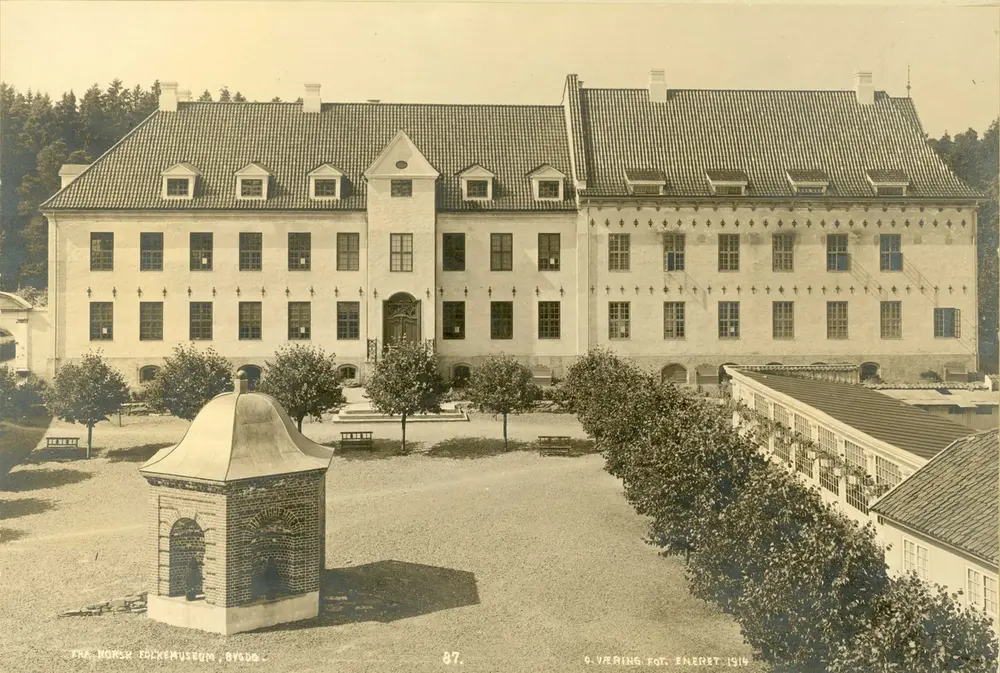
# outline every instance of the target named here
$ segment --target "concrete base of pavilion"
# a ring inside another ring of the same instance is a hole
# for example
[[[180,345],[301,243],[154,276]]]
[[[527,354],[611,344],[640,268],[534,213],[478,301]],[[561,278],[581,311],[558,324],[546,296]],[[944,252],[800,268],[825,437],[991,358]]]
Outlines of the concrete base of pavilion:
[[[277,598],[272,600],[261,600],[250,604],[230,607],[223,607],[209,604],[203,599],[188,601],[184,596],[172,597],[148,595],[147,600],[147,617],[170,625],[227,635],[259,629],[279,624],[315,618],[319,613],[319,591],[304,594]]]

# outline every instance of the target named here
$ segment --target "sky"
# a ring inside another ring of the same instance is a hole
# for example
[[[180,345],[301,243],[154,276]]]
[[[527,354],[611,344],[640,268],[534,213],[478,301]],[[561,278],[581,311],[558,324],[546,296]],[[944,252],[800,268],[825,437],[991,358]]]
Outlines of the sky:
[[[913,98],[926,131],[933,136],[973,128],[982,131],[1000,112],[1000,7],[958,6],[939,1],[889,5],[844,1],[838,4],[704,2],[697,4],[669,2],[245,2],[185,2],[0,0],[0,79],[20,89],[41,90],[55,97],[72,88],[79,96],[94,82],[104,87],[117,76],[128,86],[176,80],[180,89],[219,91],[223,84],[253,100],[294,99],[302,95],[304,82],[320,82],[324,102],[378,99],[387,102],[559,104],[565,75],[576,72],[588,87],[646,87],[650,68],[663,68],[670,88],[799,89],[851,89],[856,70],[872,70],[876,89],[904,97],[909,65]]]

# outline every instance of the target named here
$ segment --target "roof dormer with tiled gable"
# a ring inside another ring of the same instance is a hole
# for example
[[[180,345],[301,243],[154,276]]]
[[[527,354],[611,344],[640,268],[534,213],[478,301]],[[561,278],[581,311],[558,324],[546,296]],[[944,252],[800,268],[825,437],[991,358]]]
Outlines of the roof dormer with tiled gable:
[[[251,162],[235,172],[236,182],[236,199],[243,201],[266,201],[268,197],[269,185],[272,174],[270,170],[258,162]]]

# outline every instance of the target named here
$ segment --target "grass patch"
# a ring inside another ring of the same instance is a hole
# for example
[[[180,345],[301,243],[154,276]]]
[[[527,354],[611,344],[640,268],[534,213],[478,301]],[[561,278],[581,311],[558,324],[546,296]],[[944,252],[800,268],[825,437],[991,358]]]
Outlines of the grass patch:
[[[419,442],[407,441],[405,454],[402,450],[402,441],[391,439],[373,439],[371,450],[355,448],[341,449],[339,441],[329,442],[323,445],[335,449],[335,457],[351,460],[381,460],[419,452],[423,444]]]
[[[11,469],[22,462],[33,450],[42,439],[51,422],[50,418],[44,416],[21,419],[17,422],[0,421],[0,483]]]

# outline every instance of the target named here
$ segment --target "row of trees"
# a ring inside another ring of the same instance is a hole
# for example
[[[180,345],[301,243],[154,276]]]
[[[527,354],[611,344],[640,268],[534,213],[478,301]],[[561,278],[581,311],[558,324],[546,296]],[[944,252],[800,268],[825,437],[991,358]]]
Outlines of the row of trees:
[[[167,413],[189,421],[216,395],[233,390],[233,365],[211,348],[201,352],[193,346],[178,346],[143,389],[132,395],[123,375],[105,361],[99,352],[86,354],[78,363],[68,363],[59,369],[50,388],[33,376],[19,385],[14,372],[0,365],[0,418],[19,418],[43,403],[50,414],[68,422],[83,424],[87,429],[87,458],[91,455],[93,427],[118,412],[131,398],[144,402],[151,410]],[[309,345],[284,345],[266,365],[256,391],[273,396],[296,423],[300,433],[305,417],[321,420],[322,414],[340,407],[345,401],[334,355]],[[401,416],[403,452],[406,448],[406,420],[414,414],[440,412],[440,401],[446,387],[437,371],[435,355],[420,344],[403,344],[390,348],[376,367],[367,385],[367,394],[377,412]],[[506,448],[508,415],[529,410],[541,395],[528,368],[509,357],[496,356],[479,366],[469,382],[468,393],[474,406],[497,417],[503,416],[503,433]]]
[[[900,671],[930,673],[956,670],[983,673],[996,671],[998,645],[988,617],[960,606],[956,595],[930,588],[915,576],[890,577],[872,525],[862,527],[830,505],[794,475],[762,454],[759,449],[767,441],[762,425],[732,422],[741,415],[734,402],[697,397],[658,379],[608,351],[592,351],[572,367],[563,385],[565,399],[606,459],[606,470],[622,480],[627,501],[650,520],[649,541],[668,554],[684,554],[691,593],[734,615],[755,655],[781,672]]]

